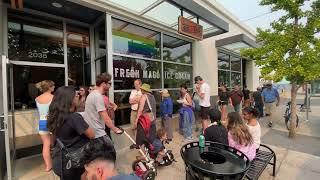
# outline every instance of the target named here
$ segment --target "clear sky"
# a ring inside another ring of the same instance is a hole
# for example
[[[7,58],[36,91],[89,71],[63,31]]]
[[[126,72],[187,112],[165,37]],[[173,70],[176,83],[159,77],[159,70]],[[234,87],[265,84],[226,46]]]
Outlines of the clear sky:
[[[254,30],[258,27],[265,29],[270,27],[270,23],[278,19],[282,14],[281,12],[277,12],[269,13],[271,11],[269,6],[259,6],[259,0],[215,0],[221,4],[232,13],[236,16],[242,21],[248,25]],[[310,2],[309,2],[304,6],[308,7],[310,7]]]

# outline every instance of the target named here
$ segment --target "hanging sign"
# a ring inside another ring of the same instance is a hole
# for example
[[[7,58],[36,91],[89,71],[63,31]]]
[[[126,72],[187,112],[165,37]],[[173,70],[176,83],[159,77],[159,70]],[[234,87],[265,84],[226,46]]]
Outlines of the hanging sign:
[[[183,34],[199,40],[202,40],[203,38],[203,27],[200,25],[188,19],[183,17],[184,16],[179,16],[178,21],[178,32],[181,34]]]

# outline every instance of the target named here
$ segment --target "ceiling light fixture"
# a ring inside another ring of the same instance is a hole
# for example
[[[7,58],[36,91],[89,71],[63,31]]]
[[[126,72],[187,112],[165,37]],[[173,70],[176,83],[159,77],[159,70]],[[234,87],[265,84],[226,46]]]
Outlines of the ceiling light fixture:
[[[63,6],[59,3],[57,2],[53,2],[52,5],[53,6],[57,8],[62,8]]]

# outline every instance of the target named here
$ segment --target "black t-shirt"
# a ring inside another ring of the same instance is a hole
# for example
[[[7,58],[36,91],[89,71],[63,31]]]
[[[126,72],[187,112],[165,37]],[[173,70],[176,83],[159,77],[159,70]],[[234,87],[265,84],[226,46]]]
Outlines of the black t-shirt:
[[[244,89],[243,91],[243,95],[245,100],[250,99],[250,91],[248,89]]]
[[[228,133],[225,127],[221,125],[212,125],[206,129],[205,130],[205,134],[204,134],[206,142],[207,141],[211,141],[220,143],[228,145]]]
[[[229,93],[227,92],[223,92],[221,91],[217,94],[219,95],[219,99],[222,101],[224,101],[224,103],[228,103],[229,97]]]
[[[80,147],[89,140],[84,134],[84,133],[89,127],[88,125],[83,118],[79,113],[73,113],[69,115],[62,126],[57,132],[56,138],[59,138],[65,146],[70,146],[75,147],[73,145],[79,146]]]

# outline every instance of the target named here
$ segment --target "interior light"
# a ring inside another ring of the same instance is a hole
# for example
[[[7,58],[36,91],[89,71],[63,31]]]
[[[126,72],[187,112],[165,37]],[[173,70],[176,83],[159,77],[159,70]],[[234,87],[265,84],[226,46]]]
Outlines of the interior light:
[[[52,5],[53,6],[57,8],[62,8],[63,6],[59,3],[57,2],[53,2]]]

